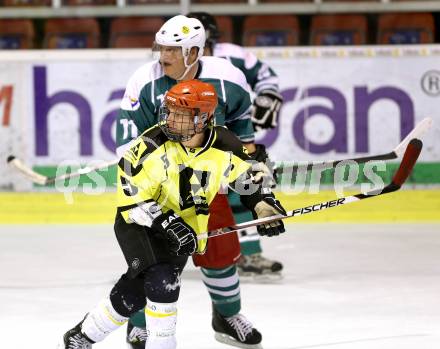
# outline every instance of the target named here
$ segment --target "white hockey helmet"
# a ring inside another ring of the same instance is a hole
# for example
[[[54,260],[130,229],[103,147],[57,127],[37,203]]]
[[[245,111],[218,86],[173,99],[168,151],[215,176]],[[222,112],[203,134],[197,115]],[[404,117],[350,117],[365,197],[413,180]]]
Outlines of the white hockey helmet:
[[[201,22],[195,18],[191,18],[181,15],[177,15],[165,22],[156,34],[155,37],[156,44],[164,46],[173,46],[182,48],[182,53],[185,59],[185,64],[187,67],[187,58],[192,47],[198,47],[199,50],[197,60],[204,55],[203,54],[206,37],[205,30]]]

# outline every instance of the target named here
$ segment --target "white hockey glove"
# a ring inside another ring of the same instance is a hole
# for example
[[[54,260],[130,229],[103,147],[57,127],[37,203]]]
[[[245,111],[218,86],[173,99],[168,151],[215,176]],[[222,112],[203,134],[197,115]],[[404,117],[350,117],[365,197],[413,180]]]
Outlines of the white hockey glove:
[[[254,218],[261,218],[268,217],[280,214],[286,215],[286,212],[277,199],[272,194],[267,196],[261,201],[256,204],[253,211],[254,215]],[[257,230],[259,235],[266,236],[274,236],[279,234],[285,232],[284,224],[281,219],[273,222],[262,225],[257,226]]]
[[[283,97],[278,93],[272,90],[262,90],[256,97],[253,102],[252,112],[251,117],[252,122],[255,130],[275,128],[278,123],[278,115],[283,101]]]
[[[253,164],[252,168],[253,180],[254,183],[261,184],[265,188],[275,188],[277,181],[277,170],[274,165],[274,162],[270,161],[264,145],[262,144],[255,144],[256,151],[250,154],[251,159],[257,161],[258,163]]]
[[[144,226],[151,227],[154,219],[163,214],[159,206],[156,202],[147,202],[138,205],[137,207],[130,209],[128,213],[129,223],[135,223]]]

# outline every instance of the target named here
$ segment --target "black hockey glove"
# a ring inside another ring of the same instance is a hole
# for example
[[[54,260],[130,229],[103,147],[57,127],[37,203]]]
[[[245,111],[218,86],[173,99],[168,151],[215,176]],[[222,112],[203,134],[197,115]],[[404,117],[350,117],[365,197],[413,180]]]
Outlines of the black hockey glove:
[[[255,144],[256,150],[254,153],[249,154],[252,160],[259,162],[257,164],[253,164],[252,169],[252,173],[254,177],[254,182],[258,184],[262,184],[263,187],[268,188],[275,188],[277,181],[277,170],[274,162],[270,161],[264,145],[262,144]]]
[[[253,102],[252,112],[251,119],[255,130],[274,128],[278,125],[278,115],[283,101],[283,97],[278,93],[272,90],[263,90],[256,96]]]
[[[187,255],[191,255],[197,250],[197,236],[194,230],[178,215],[171,210],[154,219],[151,228],[163,236],[168,240],[169,246],[171,251],[180,256]]]
[[[276,215],[281,214],[286,215],[286,212],[277,199],[271,194],[266,196],[265,196],[263,200],[258,202],[254,207],[253,212],[254,218],[262,218]],[[266,236],[274,236],[279,234],[285,232],[284,224],[283,224],[282,220],[278,220],[269,223],[257,226],[257,230],[259,235]]]

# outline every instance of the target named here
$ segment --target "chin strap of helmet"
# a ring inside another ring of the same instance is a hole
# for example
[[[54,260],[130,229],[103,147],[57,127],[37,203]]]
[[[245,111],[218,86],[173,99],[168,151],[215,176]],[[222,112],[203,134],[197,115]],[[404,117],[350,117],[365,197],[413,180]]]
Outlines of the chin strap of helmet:
[[[182,52],[184,56],[184,64],[186,69],[180,77],[175,80],[180,81],[188,74],[188,73],[191,68],[199,61],[200,57],[199,53],[196,59],[192,64],[188,64],[187,61],[189,57],[189,52],[186,56],[183,51],[183,46],[182,48]],[[192,76],[191,78],[193,78]]]

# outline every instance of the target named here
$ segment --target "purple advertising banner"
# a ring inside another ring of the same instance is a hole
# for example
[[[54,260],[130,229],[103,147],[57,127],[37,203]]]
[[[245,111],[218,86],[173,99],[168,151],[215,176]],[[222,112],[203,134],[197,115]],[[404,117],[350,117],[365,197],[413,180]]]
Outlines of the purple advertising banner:
[[[255,54],[269,64],[280,77],[280,89],[284,99],[278,128],[259,132],[256,140],[265,144],[274,160],[281,161],[335,159],[389,151],[395,147],[421,119],[428,116],[434,118],[434,126],[424,140],[427,146],[422,155],[422,161],[440,161],[440,147],[438,139],[440,132],[440,122],[437,109],[440,104],[440,50],[438,46],[420,46],[410,49],[397,46],[380,47],[252,49]],[[15,152],[33,166],[53,166],[67,159],[84,163],[94,160],[112,160],[115,156],[115,120],[127,81],[135,69],[152,58],[142,50],[129,52],[105,50],[92,52],[48,53],[39,56],[34,51],[29,57],[20,52],[16,57],[0,56],[0,69],[5,78],[0,83],[0,123],[4,134],[20,134],[21,144],[14,142],[2,143],[1,154]]]

